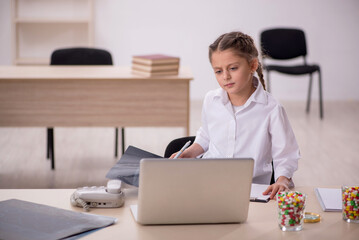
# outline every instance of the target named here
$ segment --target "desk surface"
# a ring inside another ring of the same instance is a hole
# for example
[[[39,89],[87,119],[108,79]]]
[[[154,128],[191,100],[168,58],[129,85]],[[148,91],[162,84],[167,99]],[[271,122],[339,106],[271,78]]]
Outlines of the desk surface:
[[[193,79],[191,71],[185,67],[181,67],[178,75],[161,76],[151,77],[144,77],[139,75],[135,75],[131,73],[131,66],[0,66],[0,79],[70,79],[130,79],[134,80],[139,79],[149,79],[166,80],[170,79],[173,80],[191,80]]]
[[[90,213],[115,217],[119,221],[114,225],[98,231],[87,236],[83,239],[154,239],[204,239],[208,240],[215,239],[227,240],[232,239],[318,239],[358,239],[359,233],[359,224],[349,223],[344,222],[340,212],[323,212],[314,194],[314,187],[298,187],[295,189],[308,195],[306,211],[314,212],[322,215],[322,221],[318,223],[305,223],[302,231],[298,232],[283,232],[278,228],[275,200],[268,203],[250,203],[248,218],[246,222],[241,224],[210,224],[188,225],[145,226],[140,225],[135,222],[131,214],[129,206],[136,203],[137,199],[137,189],[125,189],[126,198],[125,207],[114,209],[91,209]],[[76,211],[82,211],[81,208],[71,207],[69,199],[74,190],[72,189],[0,189],[0,201],[14,198]]]
[[[159,76],[151,77],[144,77],[140,75],[135,75],[131,73],[131,66],[84,66],[79,66],[0,66],[0,79],[47,79],[45,80],[54,79],[99,79],[97,80],[106,79],[112,79],[141,80],[145,79],[154,80],[152,79],[161,80],[191,80],[193,79],[191,71],[185,67],[181,67],[178,75]]]

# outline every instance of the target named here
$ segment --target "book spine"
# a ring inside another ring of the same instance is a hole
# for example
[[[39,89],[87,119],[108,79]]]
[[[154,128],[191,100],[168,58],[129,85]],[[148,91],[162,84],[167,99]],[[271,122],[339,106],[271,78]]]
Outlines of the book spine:
[[[178,71],[167,71],[153,72],[141,71],[134,69],[132,69],[132,73],[138,75],[144,76],[146,77],[159,76],[174,75],[178,75]]]
[[[178,64],[180,63],[179,59],[175,58],[167,59],[158,59],[154,60],[150,59],[146,59],[133,57],[132,61],[133,63],[142,64],[149,66],[160,65],[174,64]]]
[[[154,72],[171,71],[177,71],[179,70],[179,66],[180,65],[176,64],[158,65],[150,66],[142,64],[134,63],[133,61],[132,65],[132,69],[140,71],[150,72]]]

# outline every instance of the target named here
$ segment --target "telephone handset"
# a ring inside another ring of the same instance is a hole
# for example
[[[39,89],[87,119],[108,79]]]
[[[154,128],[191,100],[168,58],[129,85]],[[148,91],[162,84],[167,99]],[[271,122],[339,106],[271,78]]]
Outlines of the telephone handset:
[[[98,187],[97,186],[87,187],[78,188],[72,195],[70,201],[73,206],[82,207],[85,211],[89,211],[89,207],[96,208],[117,208],[123,206],[124,202],[124,194],[121,190],[121,180],[111,180],[107,182],[107,187],[102,186]]]

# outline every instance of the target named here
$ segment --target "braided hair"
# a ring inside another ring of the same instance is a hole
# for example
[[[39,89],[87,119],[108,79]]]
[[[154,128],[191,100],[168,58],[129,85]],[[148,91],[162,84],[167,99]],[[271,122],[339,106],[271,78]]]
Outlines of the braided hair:
[[[253,40],[250,36],[245,34],[241,32],[231,32],[222,35],[218,38],[209,46],[209,58],[211,62],[213,52],[218,51],[222,51],[232,49],[234,53],[241,57],[243,57],[250,63],[253,59],[258,58],[259,54]],[[260,81],[263,86],[264,90],[266,89],[263,74],[262,65],[258,60],[258,67],[256,70]]]

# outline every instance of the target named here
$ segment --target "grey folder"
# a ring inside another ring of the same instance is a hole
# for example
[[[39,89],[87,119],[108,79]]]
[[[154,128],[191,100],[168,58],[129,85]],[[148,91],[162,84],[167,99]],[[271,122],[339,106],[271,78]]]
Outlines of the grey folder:
[[[109,171],[106,176],[106,178],[113,179],[118,179],[124,182],[124,183],[138,187],[139,185],[139,177],[140,163],[141,159],[146,158],[162,158],[162,157],[154,154],[135,147],[133,146],[129,146],[124,153],[120,159]]]
[[[4,201],[0,202],[0,239],[9,240],[13,239],[20,240],[29,240],[33,239],[42,240],[61,239],[82,233],[88,231],[111,225],[116,222],[116,218],[90,214],[75,212],[40,204],[14,199]]]

